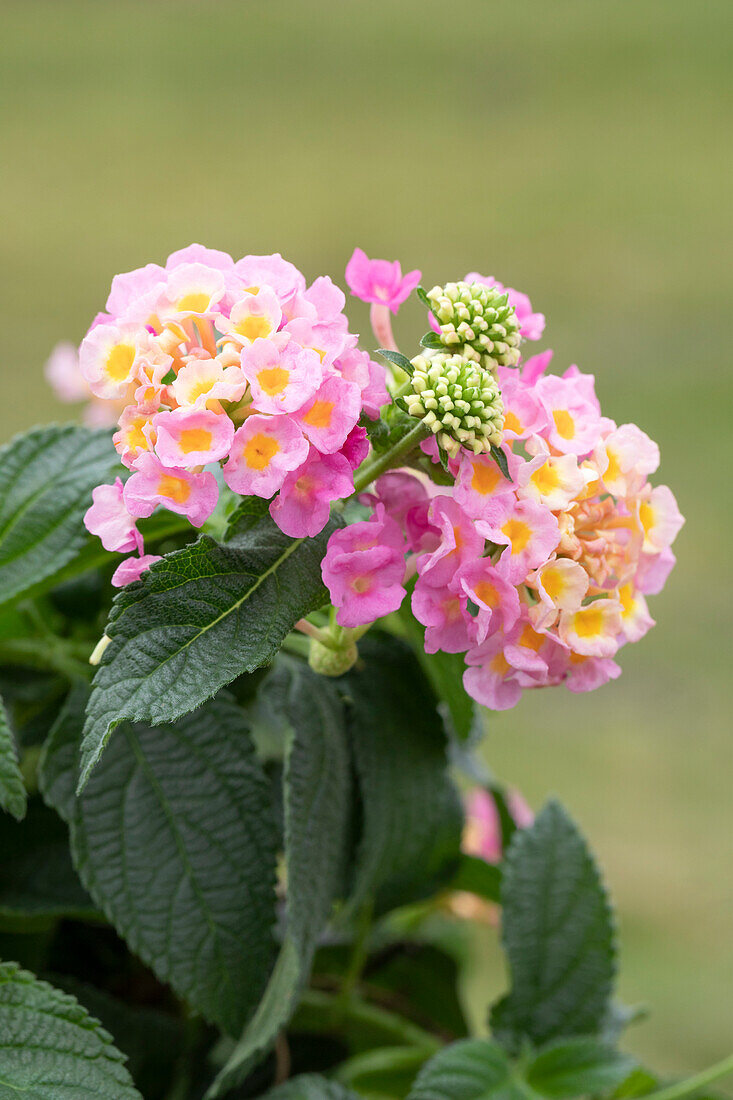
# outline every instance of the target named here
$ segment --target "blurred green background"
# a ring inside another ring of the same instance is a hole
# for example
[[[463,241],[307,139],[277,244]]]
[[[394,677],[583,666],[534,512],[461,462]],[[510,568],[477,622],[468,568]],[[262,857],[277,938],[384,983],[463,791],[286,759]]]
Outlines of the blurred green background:
[[[54,402],[42,379],[42,365],[56,340],[80,340],[93,314],[103,306],[111,277],[195,240],[238,254],[280,250],[312,277],[327,271],[339,281],[353,246],[422,269],[428,286],[476,269],[524,290],[548,317],[545,345],[556,348],[556,369],[575,361],[594,374],[605,412],[619,421],[636,420],[662,446],[661,478],[672,486],[688,522],[676,545],[680,563],[663,594],[651,602],[659,627],[622,657],[623,679],[588,697],[544,691],[491,721],[486,758],[537,806],[549,792],[559,793],[591,836],[617,900],[622,940],[622,997],[651,1004],[652,1018],[629,1033],[629,1045],[664,1072],[694,1071],[733,1049],[733,753],[730,734],[730,602],[726,584],[733,524],[727,464],[731,402],[729,371],[733,149],[731,138],[733,10],[730,0],[539,0],[439,2],[428,0],[138,0],[4,0],[0,5],[0,209],[2,388],[0,431],[3,439],[39,421],[74,415]],[[481,933],[471,997],[481,1007],[502,983],[493,932]],[[396,328],[408,352],[425,328],[418,306],[407,306]],[[355,328],[367,332],[366,306],[349,304]]]

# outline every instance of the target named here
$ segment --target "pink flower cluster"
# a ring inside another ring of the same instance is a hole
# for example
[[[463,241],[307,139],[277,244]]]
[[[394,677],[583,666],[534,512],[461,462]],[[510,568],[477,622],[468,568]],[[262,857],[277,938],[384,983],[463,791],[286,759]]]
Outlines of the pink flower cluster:
[[[78,352],[81,377],[93,396],[117,409],[119,426],[113,440],[122,461],[132,473],[125,483],[98,487],[85,521],[89,530],[101,537],[106,549],[123,552],[137,550],[139,557],[123,562],[114,577],[117,584],[127,583],[149,565],[135,521],[162,507],[185,516],[199,528],[214,510],[221,488],[215,470],[234,493],[271,499],[270,512],[283,532],[294,537],[314,536],[326,525],[331,503],[353,492],[353,472],[368,452],[366,433],[358,424],[362,411],[375,418],[388,399],[384,368],[359,349],[343,312],[345,297],[328,277],[317,278],[309,288],[301,272],[279,255],[246,256],[235,262],[228,254],[195,244],[169,256],[165,267],[154,264],[114,277],[105,312],[96,317]],[[70,393],[70,363],[56,361],[50,376]]]
[[[592,376],[571,367],[561,376],[545,373],[553,353],[547,351],[514,368],[499,367],[497,375],[505,408],[504,448],[510,473],[506,479],[492,457],[463,451],[449,462],[453,484],[436,484],[424,472],[407,468],[385,473],[363,500],[375,509],[372,518],[331,538],[323,570],[341,626],[360,626],[396,609],[416,573],[411,599],[413,614],[425,628],[425,650],[465,654],[464,686],[474,699],[497,711],[514,706],[525,689],[563,683],[574,692],[591,690],[621,674],[613,658],[625,643],[638,641],[653,624],[645,597],[660,592],[675,561],[670,547],[683,522],[670,488],[648,483],[659,464],[658,446],[634,424],[617,425],[601,414]],[[543,327],[526,297],[515,294],[530,331],[539,335]],[[427,440],[422,449],[435,459],[435,440]]]

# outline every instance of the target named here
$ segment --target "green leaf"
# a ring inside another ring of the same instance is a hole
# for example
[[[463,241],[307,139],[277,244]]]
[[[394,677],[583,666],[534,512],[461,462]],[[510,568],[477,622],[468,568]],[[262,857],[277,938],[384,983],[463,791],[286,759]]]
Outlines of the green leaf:
[[[52,427],[34,430],[14,440],[0,451],[0,604],[27,593],[40,582],[57,574],[91,541],[83,525],[83,515],[92,503],[91,492],[94,487],[109,480],[120,467],[107,430],[95,431],[76,426]]]
[[[231,1056],[207,1094],[207,1100],[212,1100],[244,1081],[253,1067],[269,1052],[280,1030],[286,1025],[296,1006],[297,998],[309,974],[317,940],[330,915],[332,904],[342,885],[350,838],[351,775],[348,746],[345,735],[343,707],[334,682],[315,675],[302,663],[283,659],[273,677],[261,690],[269,692],[272,705],[278,707],[288,732],[284,779],[285,855],[287,884],[286,926],[281,951],[263,998]]]
[[[591,1038],[578,1038],[559,1041],[541,1051],[525,1070],[526,1078],[530,1086],[549,1100],[570,1100],[575,1097],[614,1089],[625,1080],[635,1064],[635,1060]]]
[[[432,311],[433,306],[430,300],[424,287],[420,285],[416,288],[416,294],[419,299],[427,309]]]
[[[508,462],[505,451],[500,447],[494,444],[491,444],[491,454],[498,466],[502,474],[506,479],[511,480],[508,467]]]
[[[421,346],[427,349],[436,350],[441,350],[445,351],[446,347],[438,334],[433,331],[427,332],[429,333],[424,334],[420,341]]]
[[[108,1033],[74,998],[55,989],[12,963],[0,963],[0,1098],[6,1100],[87,1100],[142,1100],[124,1065],[124,1057],[114,1046]]]
[[[502,939],[511,975],[511,991],[495,1005],[490,1016],[493,1034],[511,1052],[517,1054],[527,1039],[536,1046],[555,1038],[597,1033],[605,1020],[615,974],[615,934],[611,909],[598,869],[578,829],[558,802],[549,801],[530,828],[516,831],[503,865],[502,900]]]
[[[527,1100],[532,1094],[525,1087],[521,1088],[511,1079],[512,1068],[504,1051],[495,1044],[483,1039],[470,1039],[457,1042],[445,1048],[432,1058],[419,1073],[407,1100],[487,1100],[495,1096],[500,1100]]]
[[[448,719],[449,732],[462,742],[471,739],[476,727],[476,709],[473,701],[463,687],[463,674],[466,668],[464,655],[447,653],[440,651],[430,655],[424,651],[424,627],[415,619],[407,599],[398,614],[413,649],[436,694],[447,712],[444,717]]]
[[[123,725],[80,798],[73,796],[81,712],[78,694],[70,699],[49,739],[39,781],[46,798],[70,822],[72,855],[83,884],[133,951],[203,1015],[232,1034],[237,1034],[262,994],[273,959],[274,889],[277,831],[267,779],[257,761],[242,711],[223,695],[171,726]]]
[[[167,556],[116,597],[107,631],[112,639],[95,677],[82,741],[80,790],[101,754],[112,729],[121,721],[170,722],[194,709],[243,672],[250,672],[271,660],[297,620],[322,606],[329,598],[321,577],[320,563],[334,525],[331,521],[315,539],[292,539],[281,533],[268,514],[258,511],[247,520],[240,513],[234,542],[222,546],[207,536]]]
[[[437,945],[408,938],[403,943],[396,942],[373,955],[367,964],[366,973],[370,988],[385,990],[392,994],[395,1002],[401,1005],[401,1011],[413,1019],[427,1021],[442,1034],[455,1039],[463,1037],[469,1032],[459,996],[459,967],[455,957]]]
[[[0,806],[11,814],[19,821],[24,817],[26,810],[26,792],[19,766],[15,741],[2,698],[0,698]]]
[[[397,351],[380,348],[375,352],[381,356],[389,362],[402,370],[410,376],[412,376],[414,369],[409,359],[405,356]]]
[[[147,1100],[161,1100],[169,1095],[169,1084],[185,1040],[183,1022],[180,1018],[152,1008],[119,1000],[103,990],[67,975],[52,974],[49,978],[59,989],[75,997],[102,1025],[113,1036],[117,1047],[127,1059],[127,1067],[136,1086]]]
[[[395,637],[374,633],[360,643],[361,664],[339,682],[353,705],[349,709],[349,725],[360,788],[363,816],[362,836],[356,863],[351,910],[374,898],[378,910],[385,910],[425,896],[450,874],[458,860],[463,817],[457,793],[448,774],[446,753],[447,739],[431,687],[410,647]]]
[[[490,902],[500,903],[502,874],[500,865],[492,864],[476,856],[468,855],[464,853],[460,858],[457,871],[450,884],[450,889],[470,892]]]
[[[356,1094],[338,1083],[317,1075],[309,1074],[294,1078],[267,1093],[264,1100],[358,1100]]]
[[[0,850],[4,854],[0,864],[0,922],[20,921],[25,928],[51,918],[98,919],[99,912],[80,882],[71,862],[68,831],[56,813],[34,797],[29,803],[27,818],[18,824],[7,817],[0,817]]]
[[[340,1066],[337,1072],[340,1080],[358,1089],[361,1094],[394,1097],[406,1097],[416,1074],[431,1056],[432,1051],[423,1047],[408,1045],[391,1045],[367,1050],[356,1055]]]

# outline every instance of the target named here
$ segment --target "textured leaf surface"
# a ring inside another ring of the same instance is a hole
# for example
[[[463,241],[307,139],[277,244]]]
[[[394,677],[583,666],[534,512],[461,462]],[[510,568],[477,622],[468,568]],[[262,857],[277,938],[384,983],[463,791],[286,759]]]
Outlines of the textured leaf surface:
[[[418,1075],[409,1096],[409,1100],[487,1100],[491,1097],[499,1097],[503,1100],[525,1100],[532,1094],[513,1083],[511,1076],[511,1067],[505,1053],[497,1045],[482,1039],[470,1039],[457,1042],[443,1049],[426,1064]]]
[[[549,802],[536,819],[533,827],[516,831],[503,865],[502,898],[502,937],[511,975],[511,991],[493,1007],[491,1018],[492,1033],[511,1051],[517,1052],[526,1038],[537,1046],[557,1037],[599,1032],[606,1015],[615,972],[615,936],[611,908],[597,868],[576,826],[559,803]]]
[[[0,604],[25,592],[38,583],[60,571],[90,540],[83,526],[83,515],[91,503],[91,491],[96,485],[110,480],[119,466],[108,430],[96,431],[74,426],[54,426],[35,430],[14,440],[0,451]]]
[[[18,821],[22,820],[26,810],[26,793],[19,767],[17,751],[14,736],[9,723],[7,713],[3,702],[0,697],[0,806],[14,816]]]
[[[274,876],[277,835],[268,782],[257,760],[241,710],[227,698],[218,698],[172,726],[123,725],[81,797],[74,800],[73,791],[80,723],[79,697],[72,698],[51,735],[40,778],[45,795],[70,821],[73,858],[83,883],[129,945],[153,970],[201,1013],[235,1035],[262,994],[273,958],[272,928],[275,917]]]
[[[267,1093],[265,1100],[358,1100],[356,1094],[338,1083],[317,1075],[308,1074],[293,1079]]]
[[[357,861],[351,906],[356,908],[367,899],[375,898],[379,909],[390,908],[426,895],[454,868],[459,856],[462,814],[458,797],[447,771],[446,736],[431,687],[410,648],[398,639],[383,634],[365,638],[360,645],[361,665],[340,681],[350,701],[349,727],[359,780],[363,812],[363,830]]]
[[[288,885],[285,934],[279,957],[262,1001],[229,1060],[207,1095],[211,1099],[242,1082],[255,1064],[269,1051],[279,1032],[290,1019],[303,984],[307,979],[319,934],[328,919],[335,898],[342,883],[348,847],[351,794],[350,759],[345,735],[343,705],[333,682],[314,674],[300,663],[285,661],[265,686],[288,726],[288,744],[284,780],[285,842],[286,875]]]
[[[72,997],[39,980],[13,963],[0,963],[0,1100],[142,1100],[124,1065],[124,1056],[114,1047],[110,1036],[92,1016]]]
[[[561,1041],[540,1052],[526,1070],[527,1080],[531,1087],[550,1100],[570,1100],[575,1097],[602,1092],[615,1088],[625,1080],[635,1064],[634,1059],[590,1038],[579,1037],[575,1039]]]
[[[73,917],[81,919],[98,916],[98,910],[82,886],[71,860],[68,831],[56,813],[36,798],[30,800],[27,817],[20,824],[7,817],[0,817],[0,918]]]
[[[95,677],[82,744],[81,779],[83,785],[100,755],[110,731],[121,721],[170,722],[193,710],[241,673],[249,672],[269,662],[296,621],[321,606],[328,599],[319,565],[333,527],[329,524],[317,538],[296,540],[284,536],[266,514],[237,537],[236,544],[220,545],[207,536],[163,559],[116,597],[107,631],[112,639]]]

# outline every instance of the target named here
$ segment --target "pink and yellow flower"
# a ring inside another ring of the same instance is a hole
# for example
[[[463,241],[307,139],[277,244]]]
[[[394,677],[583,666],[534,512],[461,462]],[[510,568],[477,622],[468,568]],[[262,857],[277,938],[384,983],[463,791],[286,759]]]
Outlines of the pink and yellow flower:
[[[216,506],[219,491],[215,477],[208,472],[192,473],[182,468],[167,468],[155,454],[146,453],[139,456],[135,470],[124,486],[124,504],[131,516],[148,517],[160,505],[176,513],[185,515],[194,527],[201,527]]]
[[[314,397],[322,381],[323,374],[319,357],[313,350],[304,348],[286,338],[282,345],[272,340],[258,339],[250,346],[243,349],[241,355],[241,369],[250,386],[253,403],[259,411],[269,413],[294,413]]]
[[[159,413],[152,419],[152,426],[155,433],[155,450],[163,463],[170,467],[201,465],[224,458],[231,451],[234,435],[234,425],[229,417],[201,407],[182,407],[177,409]]]
[[[341,454],[323,455],[311,446],[307,459],[285,478],[280,492],[270,506],[270,514],[284,533],[296,538],[313,537],[321,531],[329,520],[331,502],[348,497],[353,491],[353,471],[347,459]]]
[[[287,474],[297,469],[305,462],[308,454],[308,443],[295,421],[287,416],[270,416],[255,414],[248,417],[244,424],[235,432],[228,460],[223,469],[224,480],[231,490],[242,495],[253,495],[268,499],[281,488]]]

